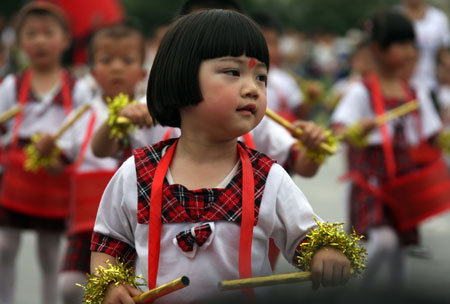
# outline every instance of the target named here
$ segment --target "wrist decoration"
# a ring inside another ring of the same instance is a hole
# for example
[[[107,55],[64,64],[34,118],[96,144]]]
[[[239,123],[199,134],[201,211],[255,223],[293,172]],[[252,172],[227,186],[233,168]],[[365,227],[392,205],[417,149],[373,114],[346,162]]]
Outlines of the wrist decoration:
[[[319,222],[314,218],[318,226],[317,228],[310,230],[306,237],[306,241],[300,244],[297,254],[298,267],[305,271],[309,271],[312,259],[316,251],[325,246],[336,248],[341,251],[349,260],[354,273],[359,276],[365,268],[366,254],[366,249],[359,244],[359,242],[364,236],[358,236],[354,230],[351,234],[344,233],[343,223],[323,223]]]
[[[112,265],[107,259],[106,263],[108,267],[99,266],[96,270],[97,274],[87,274],[87,281],[86,286],[79,284],[75,284],[85,290],[84,299],[84,303],[89,304],[101,304],[103,301],[105,296],[106,290],[111,283],[117,286],[120,284],[127,284],[136,288],[145,284],[141,276],[136,276],[132,267],[127,267],[129,263],[125,263],[118,261],[117,265]],[[139,282],[140,279],[143,282]]]
[[[367,136],[363,136],[362,133],[361,125],[358,123],[355,124],[350,126],[346,128],[345,136],[350,144],[355,147],[360,149],[364,148],[368,145]]]
[[[135,126],[131,123],[124,123],[120,121],[122,117],[121,118],[119,114],[122,109],[127,106],[133,104],[139,103],[135,100],[130,101],[128,95],[121,93],[112,99],[108,97],[106,99],[108,106],[108,110],[109,116],[107,122],[110,129],[110,137],[112,138],[123,139],[127,133],[135,130]]]
[[[49,167],[55,164],[60,153],[59,148],[55,147],[48,156],[42,156],[39,152],[35,147],[35,145],[40,139],[40,134],[34,134],[31,138],[31,143],[25,148],[26,158],[24,168],[27,171],[35,173],[41,168]]]
[[[444,131],[442,131],[439,135],[437,139],[437,143],[438,145],[442,150],[445,154],[450,155],[450,131],[448,130]]]
[[[319,164],[321,164],[325,161],[327,157],[335,153],[338,147],[339,143],[339,142],[338,138],[334,137],[331,131],[329,130],[325,130],[323,131],[326,137],[326,140],[322,143],[326,145],[320,145],[322,146],[317,149],[306,149],[306,156],[311,160]],[[326,150],[322,148],[323,146],[327,146],[327,150]]]

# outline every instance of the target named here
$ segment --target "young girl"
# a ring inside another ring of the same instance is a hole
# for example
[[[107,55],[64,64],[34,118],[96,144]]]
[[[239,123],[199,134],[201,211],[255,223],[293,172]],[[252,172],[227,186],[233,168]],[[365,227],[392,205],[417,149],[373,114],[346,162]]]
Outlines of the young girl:
[[[104,127],[104,122],[108,116],[108,109],[106,98],[113,98],[119,93],[127,94],[133,100],[135,90],[139,82],[143,80],[146,74],[142,67],[144,60],[144,39],[141,33],[131,27],[123,25],[114,25],[100,29],[94,35],[91,42],[92,73],[100,89],[100,94],[96,94],[91,102],[92,110],[81,118],[65,135],[57,144],[69,159],[75,161],[71,202],[72,209],[68,234],[68,241],[59,281],[64,304],[80,303],[83,290],[75,284],[85,282],[86,274],[90,269],[90,241],[95,220],[97,209],[104,189],[124,158],[116,157],[98,158],[93,154],[91,146],[92,136],[95,130]],[[143,121],[147,120],[151,122],[146,106],[130,105],[128,109],[131,113],[127,117],[133,121]],[[54,142],[50,136],[50,143]]]
[[[267,254],[269,238],[273,238],[287,259],[292,262],[297,247],[305,237],[308,229],[315,227],[314,214],[307,200],[282,167],[266,156],[237,142],[237,138],[253,129],[263,117],[266,105],[266,82],[269,63],[266,43],[257,26],[244,15],[226,10],[207,10],[182,17],[173,24],[163,39],[157,54],[150,74],[147,98],[151,116],[161,124],[181,128],[181,137],[136,150],[133,156],[124,163],[107,186],[100,204],[92,240],[91,272],[96,274],[98,265],[108,267],[106,262],[116,263],[119,257],[123,260],[136,259],[136,272],[148,280],[149,289],[183,275],[189,276],[191,283],[189,287],[158,299],[163,303],[188,303],[218,297],[217,283],[222,280],[271,274],[271,270]],[[338,284],[347,280],[350,272],[349,261],[341,252],[333,248],[322,248],[315,253],[312,265],[314,287]],[[132,303],[131,297],[141,292],[128,285],[112,284],[107,287],[104,303]],[[254,291],[264,294],[265,288]]]
[[[65,219],[68,213],[69,183],[69,176],[67,172],[59,175],[51,175],[42,170],[34,174],[24,170],[24,147],[30,143],[30,137],[37,132],[54,132],[61,125],[67,114],[80,103],[90,100],[89,93],[76,83],[60,65],[61,57],[69,42],[69,30],[67,22],[59,8],[47,2],[33,2],[23,8],[19,15],[17,31],[19,44],[27,54],[32,66],[23,73],[6,77],[0,87],[0,94],[2,98],[0,106],[1,113],[18,104],[24,109],[14,118],[3,125],[6,135],[10,139],[4,157],[5,167],[2,190],[0,196],[0,272],[1,281],[0,288],[0,303],[13,303],[15,268],[15,259],[19,249],[21,233],[22,229],[31,229],[37,232],[38,259],[42,272],[42,303],[57,303],[56,282],[58,270],[60,236],[65,228]]]
[[[441,128],[440,120],[432,105],[427,91],[419,88],[413,92],[407,84],[405,74],[415,59],[415,36],[413,26],[407,18],[398,11],[381,11],[368,21],[366,25],[370,40],[370,48],[374,61],[373,73],[364,78],[363,82],[354,84],[340,102],[333,115],[332,119],[336,133],[343,134],[348,126],[359,124],[361,136],[368,134],[366,146],[360,149],[350,144],[348,154],[348,163],[352,182],[350,196],[350,222],[357,232],[368,235],[368,263],[364,281],[368,284],[372,283],[375,274],[384,263],[388,266],[390,277],[387,283],[394,288],[405,283],[406,275],[406,265],[405,246],[416,242],[417,232],[413,222],[406,227],[398,220],[400,215],[413,206],[403,207],[402,212],[394,211],[394,207],[379,189],[390,182],[414,172],[439,158],[439,154],[432,150],[428,144]],[[415,99],[419,102],[420,109],[375,129],[375,116]],[[415,189],[405,189],[403,201],[408,193]]]

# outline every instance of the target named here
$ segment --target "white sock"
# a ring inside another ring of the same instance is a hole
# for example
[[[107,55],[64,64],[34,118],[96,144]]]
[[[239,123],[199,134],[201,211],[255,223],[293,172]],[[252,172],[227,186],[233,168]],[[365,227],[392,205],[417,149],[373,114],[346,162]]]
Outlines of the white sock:
[[[0,231],[0,296],[0,304],[14,304],[15,280],[15,264],[19,249],[21,236],[21,231],[17,229],[1,228]]]
[[[42,304],[56,304],[58,301],[59,292],[58,294],[57,283],[58,274],[60,267],[60,249],[61,233],[38,231],[38,254],[41,272],[42,274]]]

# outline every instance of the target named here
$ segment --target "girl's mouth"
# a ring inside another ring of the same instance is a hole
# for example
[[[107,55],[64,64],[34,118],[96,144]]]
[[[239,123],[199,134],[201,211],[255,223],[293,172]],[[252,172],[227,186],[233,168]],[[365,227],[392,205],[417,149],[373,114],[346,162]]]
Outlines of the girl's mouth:
[[[238,112],[248,112],[252,114],[255,114],[257,109],[255,104],[254,103],[250,103],[248,104],[243,107],[237,109]]]

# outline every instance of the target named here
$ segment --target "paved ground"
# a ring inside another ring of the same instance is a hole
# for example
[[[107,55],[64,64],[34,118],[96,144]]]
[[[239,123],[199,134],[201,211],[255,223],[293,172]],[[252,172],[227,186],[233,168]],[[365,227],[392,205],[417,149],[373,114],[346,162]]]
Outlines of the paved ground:
[[[372,293],[363,295],[358,291],[356,282],[352,282],[346,288],[331,288],[312,293],[308,283],[283,286],[276,288],[275,296],[282,297],[287,302],[306,303],[351,303],[432,303],[450,303],[450,213],[446,213],[424,223],[421,230],[424,237],[424,245],[431,251],[432,259],[407,258],[410,263],[409,286],[405,294],[387,291],[376,291]],[[343,185],[336,182],[337,178],[344,170],[340,156],[335,156],[326,163],[315,178],[310,180],[295,178],[296,182],[305,193],[318,214],[327,221],[345,221],[345,190]],[[31,233],[25,233],[18,261],[18,271],[16,296],[17,304],[39,304],[39,273],[34,250],[36,239]],[[295,271],[288,263],[281,259],[277,266],[276,272],[283,273]],[[380,283],[385,277],[382,272],[379,278]],[[363,296],[365,301],[360,301]]]

